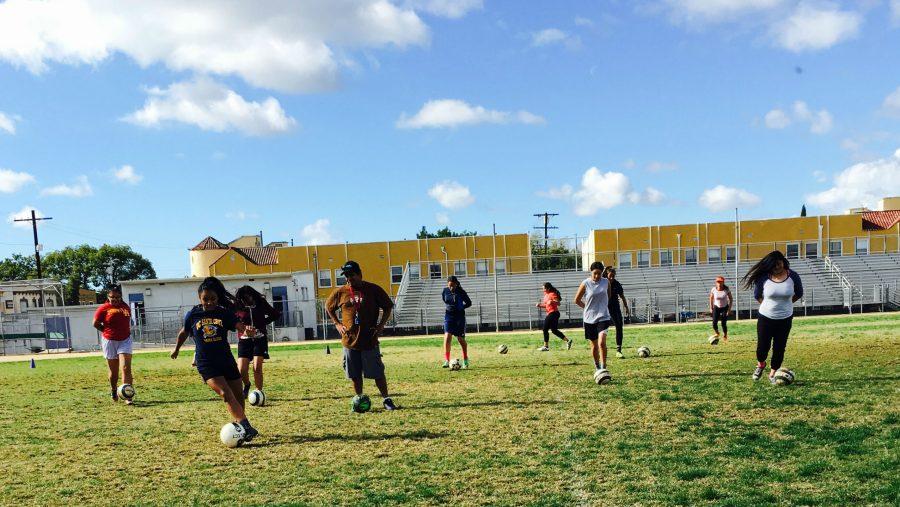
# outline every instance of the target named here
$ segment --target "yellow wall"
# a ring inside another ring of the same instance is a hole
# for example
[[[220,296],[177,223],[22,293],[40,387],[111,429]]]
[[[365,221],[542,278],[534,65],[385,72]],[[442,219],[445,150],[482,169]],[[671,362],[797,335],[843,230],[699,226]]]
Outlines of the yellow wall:
[[[192,275],[197,276],[271,273],[278,272],[328,270],[327,276],[332,287],[318,287],[318,297],[327,297],[335,286],[337,271],[348,258],[359,262],[364,274],[364,278],[385,288],[394,295],[398,292],[399,284],[391,284],[391,266],[404,266],[408,263],[420,266],[420,277],[428,277],[430,264],[440,264],[442,278],[454,273],[455,261],[466,261],[467,276],[476,276],[476,264],[478,260],[486,260],[488,273],[494,273],[493,260],[495,240],[498,260],[505,260],[507,273],[530,272],[531,264],[529,237],[526,233],[509,235],[483,236],[330,245],[283,247],[278,248],[278,264],[270,266],[256,266],[235,252],[213,251],[191,251]],[[441,250],[442,245],[446,251],[446,256]]]
[[[807,242],[818,245],[821,225],[821,243],[817,256],[822,257],[828,253],[829,241],[840,241],[843,255],[856,255],[856,238],[868,238],[870,253],[897,252],[900,224],[886,231],[868,231],[863,229],[861,215],[835,215],[830,216],[756,220],[741,220],[740,225],[740,260],[757,259],[776,249],[785,252],[788,243],[798,244],[801,258],[805,256]],[[660,251],[670,250],[673,264],[685,263],[685,249],[696,248],[698,263],[707,263],[709,249],[719,250],[722,261],[726,259],[727,247],[734,247],[736,239],[735,222],[727,222],[690,224],[598,230],[591,231],[590,241],[586,241],[584,245],[592,245],[593,251],[584,256],[590,261],[599,260],[606,264],[617,264],[621,253],[632,253],[632,266],[637,267],[639,251],[649,251],[651,267],[660,265]]]

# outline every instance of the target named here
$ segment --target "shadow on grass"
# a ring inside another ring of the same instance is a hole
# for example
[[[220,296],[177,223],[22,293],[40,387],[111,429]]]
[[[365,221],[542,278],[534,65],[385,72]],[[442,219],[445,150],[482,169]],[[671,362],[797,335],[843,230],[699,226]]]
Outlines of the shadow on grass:
[[[133,405],[135,408],[148,407],[160,405],[177,404],[185,404],[194,403],[211,402],[222,403],[221,398],[215,397],[208,397],[210,398],[196,399],[186,399],[164,400],[134,400]]]
[[[710,351],[688,352],[666,353],[655,353],[650,357],[666,357],[683,356],[704,355],[731,354],[743,354],[746,352],[742,350],[740,351],[736,350],[732,351],[719,350],[715,351]]]
[[[443,438],[449,435],[449,433],[443,432],[434,432],[426,430],[413,431],[398,433],[393,433],[371,434],[367,433],[352,435],[332,433],[321,435],[281,435],[263,436],[261,442],[254,442],[246,446],[251,448],[260,447],[265,447],[288,444],[300,444],[333,441],[340,441],[357,442],[391,440],[395,439],[408,440],[423,440]]]
[[[835,384],[862,383],[885,381],[885,382],[896,381],[900,381],[900,375],[896,376],[884,376],[862,377],[855,377],[834,379],[812,380],[798,380],[794,382],[794,385]]]
[[[562,363],[540,363],[521,365],[507,365],[485,366],[478,366],[477,370],[490,370],[494,369],[498,370],[507,369],[543,368],[552,367],[584,366],[586,362],[572,361],[574,362]],[[589,358],[587,362],[589,363]]]
[[[303,402],[327,400],[349,400],[354,397],[352,391],[348,390],[348,393],[343,395],[327,396],[314,396],[298,398],[293,398],[273,397],[271,402],[267,402],[267,405],[282,402]],[[390,393],[391,398],[397,398],[407,396],[403,393]],[[378,396],[376,393],[371,396]]]
[[[741,372],[714,372],[692,373],[661,374],[657,375],[635,375],[631,378],[639,379],[643,378],[650,379],[685,378],[695,378],[718,377],[738,377],[745,376],[749,379],[751,374],[743,371]]]
[[[445,403],[438,404],[436,403],[430,403],[412,407],[408,406],[403,407],[404,410],[439,409],[448,409],[472,407],[494,407],[506,405],[515,406],[550,405],[555,405],[563,402],[552,400],[537,400],[527,401],[505,400],[491,400],[493,401],[475,402],[467,402]]]

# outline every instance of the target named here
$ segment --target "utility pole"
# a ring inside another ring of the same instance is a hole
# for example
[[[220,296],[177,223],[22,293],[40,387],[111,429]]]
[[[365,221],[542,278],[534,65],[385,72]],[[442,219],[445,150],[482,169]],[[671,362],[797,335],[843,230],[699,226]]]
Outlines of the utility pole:
[[[44,220],[52,220],[52,217],[48,217],[36,218],[35,211],[33,208],[31,211],[31,218],[19,219],[14,219],[14,222],[32,222],[34,243],[37,274],[37,279],[43,279],[40,255],[41,246],[38,241],[37,222]]]
[[[543,226],[534,227],[534,229],[540,230],[543,229],[544,233],[544,244],[545,256],[548,252],[548,248],[549,230],[554,229],[558,229],[558,227],[552,226],[549,225],[551,216],[552,217],[560,215],[557,213],[553,213],[546,212],[542,213],[534,214],[534,216],[539,218],[543,218]]]

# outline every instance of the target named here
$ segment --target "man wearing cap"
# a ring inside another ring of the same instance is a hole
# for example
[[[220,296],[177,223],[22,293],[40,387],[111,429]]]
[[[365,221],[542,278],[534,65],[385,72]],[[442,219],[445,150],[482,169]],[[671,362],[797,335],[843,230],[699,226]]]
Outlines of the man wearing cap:
[[[730,310],[733,300],[730,289],[726,286],[724,277],[720,276],[715,279],[715,285],[711,290],[709,298],[709,306],[713,319],[713,328],[715,332],[715,338],[719,337],[718,321],[721,321],[724,334],[723,342],[727,342],[728,338],[727,321]]]
[[[388,295],[380,286],[363,280],[360,265],[351,259],[342,266],[341,273],[346,279],[346,284],[334,290],[326,302],[326,311],[341,335],[344,357],[344,367],[347,378],[352,380],[355,393],[360,396],[363,392],[363,377],[374,380],[383,398],[383,405],[386,410],[394,410],[398,408],[389,396],[384,367],[381,357],[378,338],[391,315],[393,303]],[[340,317],[336,314],[340,309]]]

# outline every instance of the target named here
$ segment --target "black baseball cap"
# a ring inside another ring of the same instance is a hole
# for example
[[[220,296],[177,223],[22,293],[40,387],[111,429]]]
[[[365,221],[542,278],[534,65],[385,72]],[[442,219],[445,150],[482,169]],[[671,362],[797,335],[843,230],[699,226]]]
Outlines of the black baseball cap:
[[[351,273],[361,274],[361,269],[358,263],[349,259],[341,268],[341,274],[344,275]]]

